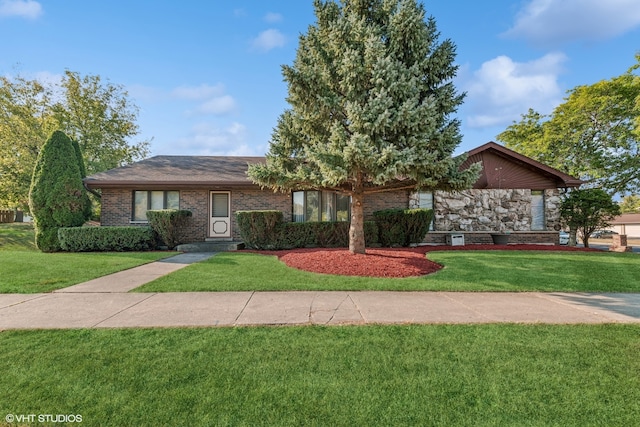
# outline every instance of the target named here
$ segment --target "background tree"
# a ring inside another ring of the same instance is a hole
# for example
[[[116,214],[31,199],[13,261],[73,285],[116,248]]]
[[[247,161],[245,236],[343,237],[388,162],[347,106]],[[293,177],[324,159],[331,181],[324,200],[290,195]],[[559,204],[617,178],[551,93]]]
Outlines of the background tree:
[[[60,131],[55,131],[42,147],[34,169],[30,193],[30,211],[33,215],[36,232],[36,244],[39,249],[45,252],[60,251],[60,245],[57,236],[59,227],[70,227],[82,225],[85,221],[86,207],[86,191],[83,185],[80,169],[72,142],[67,135]]]
[[[55,105],[56,116],[62,130],[72,139],[77,140],[84,155],[87,175],[125,165],[145,157],[148,153],[148,141],[131,145],[127,142],[139,133],[139,128],[136,122],[139,109],[128,99],[128,94],[122,86],[103,82],[100,76],[80,76],[77,72],[66,71],[60,86],[64,99]]]
[[[619,204],[622,213],[640,213],[640,195],[634,194],[636,195],[630,195],[623,198]]]
[[[349,234],[349,248],[352,253],[365,253],[363,205],[367,193],[400,188],[457,189],[468,188],[477,178],[477,168],[459,172],[462,157],[452,158],[452,153],[461,140],[458,121],[450,117],[462,102],[464,96],[457,93],[451,81],[456,73],[454,45],[449,39],[439,43],[435,19],[425,19],[425,9],[414,0],[346,0],[342,2],[314,0],[316,21],[300,39],[296,57],[292,66],[283,66],[283,74],[288,87],[290,109],[281,114],[273,134],[265,164],[249,166],[249,175],[254,182],[277,190],[304,189],[331,189],[351,196],[351,222]]]
[[[13,78],[0,77],[0,207],[28,209],[28,196],[32,173],[39,153],[48,136],[56,129],[62,130],[78,142],[89,174],[120,166],[145,157],[148,153],[148,141],[129,143],[140,132],[136,122],[138,109],[128,98],[127,92],[120,86],[105,82],[98,76],[82,76],[68,70],[59,82],[31,80],[18,76]]]
[[[10,80],[5,77],[0,76],[0,208],[18,208],[28,210],[28,194],[35,163],[41,147],[57,126],[53,113],[53,94],[51,88],[46,86],[35,80],[27,80],[20,77]]]
[[[560,209],[561,216],[570,228],[576,230],[582,240],[585,247],[589,248],[589,238],[594,231],[610,226],[610,222],[620,213],[620,209],[617,203],[614,202],[611,196],[601,189],[593,188],[572,190],[562,202]]]
[[[640,53],[636,57],[638,62],[623,75],[588,86],[579,86],[569,91],[569,95],[562,104],[558,106],[550,116],[544,116],[532,110],[522,116],[522,120],[510,126],[496,138],[510,148],[589,182],[589,186],[601,188],[613,195],[640,192],[640,76],[634,74],[640,66]]]

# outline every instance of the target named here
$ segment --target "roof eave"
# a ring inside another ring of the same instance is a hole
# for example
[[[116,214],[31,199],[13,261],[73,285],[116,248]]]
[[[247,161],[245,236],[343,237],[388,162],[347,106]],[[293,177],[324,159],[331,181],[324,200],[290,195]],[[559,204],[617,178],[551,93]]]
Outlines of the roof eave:
[[[179,189],[238,188],[244,188],[257,189],[261,187],[247,180],[237,181],[163,181],[156,180],[152,181],[128,180],[93,180],[89,179],[84,181],[87,188],[94,189],[160,189],[164,190]]]

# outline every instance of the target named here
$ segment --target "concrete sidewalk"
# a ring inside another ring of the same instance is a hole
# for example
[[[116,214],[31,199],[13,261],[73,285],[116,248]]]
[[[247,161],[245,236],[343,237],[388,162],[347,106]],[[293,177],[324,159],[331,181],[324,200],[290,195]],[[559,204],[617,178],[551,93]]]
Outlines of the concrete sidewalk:
[[[12,294],[0,294],[0,329],[118,328],[123,327],[172,327],[272,325],[456,324],[479,323],[542,323],[553,324],[640,323],[640,294],[500,293],[422,292],[360,292],[240,292],[200,293],[60,293],[24,295]]]
[[[354,291],[310,292],[202,292],[180,293],[126,293],[131,290],[159,277],[215,255],[215,253],[186,253],[45,294],[0,294],[0,330],[15,329],[108,328],[131,327],[190,327],[264,325],[463,324],[472,323],[546,323],[550,324],[605,323],[640,323],[640,294],[538,293],[388,292]]]

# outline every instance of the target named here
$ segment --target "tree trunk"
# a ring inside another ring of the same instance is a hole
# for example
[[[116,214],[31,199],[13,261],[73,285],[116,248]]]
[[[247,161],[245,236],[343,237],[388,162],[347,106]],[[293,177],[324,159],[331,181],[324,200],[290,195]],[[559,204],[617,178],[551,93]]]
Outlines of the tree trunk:
[[[574,228],[570,228],[569,233],[569,239],[568,246],[577,246],[577,230]]]
[[[364,193],[361,191],[357,191],[352,194],[351,213],[351,219],[349,233],[349,251],[353,254],[365,254],[364,218],[363,208],[364,200]]]

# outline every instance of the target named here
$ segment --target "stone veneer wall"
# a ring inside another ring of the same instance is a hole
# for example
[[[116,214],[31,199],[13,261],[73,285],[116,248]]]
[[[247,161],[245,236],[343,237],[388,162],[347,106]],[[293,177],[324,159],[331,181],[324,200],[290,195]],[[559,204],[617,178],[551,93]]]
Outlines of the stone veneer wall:
[[[510,243],[558,243],[558,233],[560,222],[560,193],[558,189],[544,190],[545,214],[545,230],[531,230],[532,217],[531,212],[531,189],[473,189],[463,191],[453,192],[436,191],[434,195],[434,231],[429,233],[425,239],[425,243],[444,244],[447,235],[452,232],[463,232],[465,236],[465,244],[485,244],[492,243],[490,233],[495,232],[511,232]],[[416,206],[416,198],[413,194],[410,198],[410,206]]]
[[[544,230],[531,230],[532,217],[531,212],[531,190],[525,189],[473,189],[457,192],[446,192],[438,191],[434,193],[435,221],[435,231],[460,231],[473,232],[484,231],[491,232],[506,231],[517,232],[540,231],[556,231],[559,225],[560,215],[559,209],[560,199],[558,190],[545,190],[545,217],[546,225]]]

